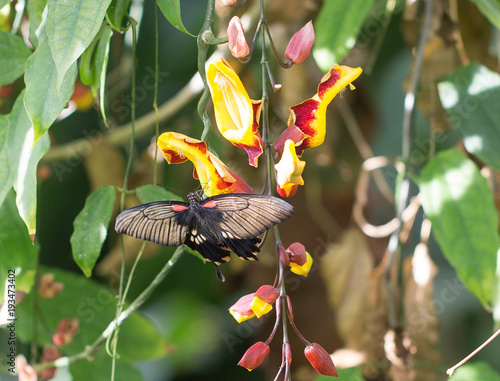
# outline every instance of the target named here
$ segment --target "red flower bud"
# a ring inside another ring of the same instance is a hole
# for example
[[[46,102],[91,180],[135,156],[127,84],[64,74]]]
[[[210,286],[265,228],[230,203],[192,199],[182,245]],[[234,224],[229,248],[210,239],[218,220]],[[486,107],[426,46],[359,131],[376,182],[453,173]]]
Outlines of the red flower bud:
[[[311,51],[315,38],[314,27],[313,29],[312,21],[309,21],[306,25],[293,35],[288,45],[285,53],[285,57],[292,61],[295,64],[299,64],[304,61],[304,59],[308,57]]]
[[[272,286],[268,285],[263,285],[256,291],[255,296],[259,298],[265,302],[269,304],[273,304],[279,296],[280,295],[280,291],[276,288]]]
[[[282,349],[282,356],[283,362],[286,362],[289,367],[292,361],[292,357],[291,348],[289,343],[284,343]]]
[[[291,300],[287,294],[286,298],[288,314],[288,319],[289,317],[290,322],[293,322],[294,318],[292,307]]]
[[[279,253],[279,256],[280,260],[285,268],[289,266],[289,257],[285,250],[283,246],[279,246],[279,248],[277,249]]]
[[[50,344],[46,344],[43,349],[42,358],[42,363],[47,362],[51,362],[61,357],[61,354],[57,346]],[[44,369],[40,372],[41,378],[46,379],[50,379],[54,377],[56,370],[55,366],[54,368]]]
[[[238,16],[234,16],[230,21],[228,25],[227,31],[229,48],[233,56],[237,58],[242,59],[246,57],[250,52],[249,47],[247,43],[245,38],[244,31],[241,21]]]
[[[289,254],[290,258],[290,262],[295,263],[300,266],[304,265],[307,261],[307,256],[305,246],[298,242],[295,242],[288,247],[286,251]]]
[[[250,371],[258,367],[264,360],[270,352],[270,348],[265,342],[259,341],[250,347],[245,353],[241,359],[238,363],[238,365],[244,367]]]
[[[65,318],[60,321],[57,327],[57,329],[52,339],[54,344],[60,347],[65,345],[71,342],[76,334],[78,330],[79,326],[79,320],[75,318]]]
[[[54,282],[54,274],[50,273],[45,273],[42,277],[38,288],[40,296],[44,299],[51,299],[55,297],[64,287],[63,283],[58,282]]]
[[[323,375],[338,377],[338,374],[334,364],[330,356],[323,347],[316,343],[312,343],[312,344],[306,347],[304,352],[306,357],[311,364],[317,372]]]

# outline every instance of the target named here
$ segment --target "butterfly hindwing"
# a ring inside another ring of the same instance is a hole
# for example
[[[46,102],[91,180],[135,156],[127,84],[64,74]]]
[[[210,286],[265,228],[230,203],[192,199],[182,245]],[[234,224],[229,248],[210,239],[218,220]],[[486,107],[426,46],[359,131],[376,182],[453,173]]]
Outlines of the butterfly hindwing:
[[[124,211],[117,217],[115,228],[117,232],[126,234],[138,239],[147,240],[159,244],[169,246],[177,246],[184,243],[190,227],[186,224],[178,222],[185,214],[189,214],[189,204],[183,202],[173,201],[158,201],[139,205]]]
[[[211,197],[203,201],[202,206],[206,208],[215,208],[222,213],[222,220],[217,224],[221,232],[222,238],[231,239],[244,239],[253,238],[263,233],[276,224],[285,220],[291,216],[294,212],[294,208],[286,202],[278,198],[270,196],[250,194],[225,194]]]

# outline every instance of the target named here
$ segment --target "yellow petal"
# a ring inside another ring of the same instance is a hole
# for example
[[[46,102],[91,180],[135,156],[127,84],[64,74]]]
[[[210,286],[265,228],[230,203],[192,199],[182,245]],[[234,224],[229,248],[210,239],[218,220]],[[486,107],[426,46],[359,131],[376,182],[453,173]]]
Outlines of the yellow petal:
[[[248,320],[256,316],[255,313],[247,315],[242,315],[236,311],[230,310],[230,314],[234,317],[237,322],[240,323],[244,321]]]
[[[311,268],[313,261],[313,260],[309,253],[306,253],[307,259],[306,263],[301,266],[295,263],[291,262],[290,263],[290,268],[291,272],[295,273],[295,274],[307,277]]]
[[[280,195],[284,197],[289,197],[294,195],[298,185],[303,185],[304,183],[302,176],[303,171],[305,167],[305,161],[300,161],[296,153],[294,141],[290,139],[285,141],[283,153],[279,163],[274,166],[277,172],[277,190]]]
[[[252,311],[254,311],[255,315],[259,318],[272,310],[272,305],[264,301],[258,297],[254,297],[252,301],[251,306]]]

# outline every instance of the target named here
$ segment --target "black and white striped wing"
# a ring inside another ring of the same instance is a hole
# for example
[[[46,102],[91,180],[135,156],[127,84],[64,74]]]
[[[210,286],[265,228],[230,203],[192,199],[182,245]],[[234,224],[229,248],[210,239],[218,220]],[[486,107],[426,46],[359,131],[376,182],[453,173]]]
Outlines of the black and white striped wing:
[[[263,233],[273,226],[289,218],[294,212],[294,207],[282,200],[273,196],[238,193],[213,196],[203,201],[202,206],[205,207],[216,208],[222,215],[222,220],[217,223],[224,238],[229,238],[244,239],[253,238]]]
[[[183,202],[173,201],[158,201],[139,205],[126,210],[119,214],[116,219],[115,230],[119,233],[124,233],[133,237],[144,240],[167,246],[178,246],[184,243],[189,230],[189,226],[178,223],[181,214],[189,212],[189,204]]]

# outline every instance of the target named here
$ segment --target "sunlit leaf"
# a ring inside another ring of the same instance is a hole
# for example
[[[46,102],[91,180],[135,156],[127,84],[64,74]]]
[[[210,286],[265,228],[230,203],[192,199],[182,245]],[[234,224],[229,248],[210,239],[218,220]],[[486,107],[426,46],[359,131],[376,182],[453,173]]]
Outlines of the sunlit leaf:
[[[36,33],[39,27],[42,22],[43,16],[43,12],[46,6],[47,0],[31,0],[26,3],[26,9],[28,13],[29,29],[29,40],[35,49],[39,44],[38,37]]]
[[[0,114],[0,206],[1,206],[7,194],[13,185],[13,175],[12,171],[10,167],[9,158],[7,138],[8,128],[8,117]]]
[[[1,9],[6,5],[12,2],[12,0],[0,0],[0,9]]]
[[[145,185],[140,187],[136,189],[136,193],[140,200],[144,203],[152,202],[156,201],[173,200],[182,201],[182,198],[165,189],[164,187],[152,185],[148,184],[150,185]]]
[[[0,72],[0,86],[14,82],[18,78],[24,73],[25,65],[27,58],[31,55],[31,50],[27,47],[22,38],[4,31],[0,31],[0,66],[2,69]]]
[[[438,84],[439,97],[443,106],[448,112],[452,125],[459,130],[463,137],[466,149],[494,168],[500,171],[500,157],[498,149],[500,145],[500,126],[498,122],[500,118],[500,80],[500,75],[478,64],[472,64],[468,66],[461,67],[446,77],[446,80]]]
[[[66,73],[89,45],[99,30],[102,24],[106,10],[112,0],[48,0],[47,5],[48,12],[47,19],[47,32],[49,44],[58,74],[57,89],[59,89],[65,77]]]
[[[71,65],[66,73],[59,89],[56,89],[58,77],[57,72],[48,43],[46,38],[44,38],[32,56],[27,60],[25,77],[26,89],[24,100],[25,107],[31,120],[35,133],[35,141],[47,131],[62,111],[66,106],[73,93],[75,83],[77,74],[77,66],[76,61]]]
[[[50,149],[50,142],[49,135],[43,134],[34,145],[34,131],[29,117],[23,104],[24,90],[18,97],[9,116],[9,128],[7,136],[9,155],[9,160],[14,180],[13,184],[17,194],[16,201],[20,214],[27,226],[30,236],[34,237],[36,230],[37,188],[37,181],[36,172],[38,163],[45,154]]]
[[[113,34],[113,31],[110,27],[105,28],[97,45],[94,61],[92,75],[93,73],[93,93],[96,93],[99,88],[99,101],[100,109],[105,125],[107,126],[105,107],[105,92],[106,72],[109,54],[109,47],[111,38]]]
[[[313,48],[313,56],[316,62],[322,71],[326,72],[331,68],[334,63],[339,63],[346,55],[355,44],[361,27],[368,13],[372,8],[373,4],[373,0],[325,0],[318,16],[314,23],[316,38]]]
[[[122,30],[121,26],[124,18],[127,14],[129,6],[130,6],[131,0],[112,0],[110,5],[106,13],[106,18],[109,23],[115,30],[120,31]]]
[[[111,186],[103,186],[92,193],[87,199],[83,209],[74,220],[74,231],[70,240],[74,259],[87,277],[91,276],[95,264],[100,254],[102,246],[107,236],[109,221],[110,221],[114,203],[116,196],[115,188]]]
[[[174,27],[183,32],[189,35],[194,36],[186,30],[182,22],[181,15],[180,4],[180,0],[158,0],[157,3],[158,6],[165,17]]]
[[[16,282],[16,290],[21,291],[28,292],[33,285],[38,253],[38,249],[37,245],[33,245],[28,235],[27,229],[18,212],[15,201],[15,195],[12,190],[7,196],[0,209],[0,305],[4,297],[4,288],[9,270],[15,270]]]
[[[495,274],[497,252],[500,245],[498,234],[498,214],[494,205],[492,193],[475,164],[458,151],[451,149],[438,153],[424,168],[421,173],[420,185],[421,199],[425,214],[432,223],[433,233],[445,256],[455,269],[459,278],[470,291],[474,293],[485,306],[492,300],[492,290]]]
[[[498,29],[500,29],[500,4],[498,0],[470,0],[475,3],[482,14]]]

